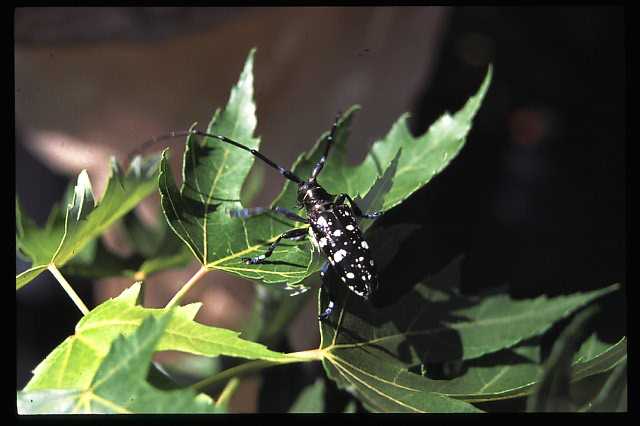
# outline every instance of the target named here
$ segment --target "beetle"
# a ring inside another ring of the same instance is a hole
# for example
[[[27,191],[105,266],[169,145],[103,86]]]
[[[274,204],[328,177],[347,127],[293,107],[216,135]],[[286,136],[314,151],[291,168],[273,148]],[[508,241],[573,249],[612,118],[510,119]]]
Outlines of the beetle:
[[[340,114],[337,114],[330,132],[327,137],[323,154],[314,166],[310,177],[305,181],[289,170],[278,165],[258,151],[224,136],[207,133],[196,129],[180,132],[172,132],[146,142],[143,146],[165,139],[191,135],[213,138],[247,151],[279,172],[283,177],[296,183],[298,206],[305,208],[307,219],[286,208],[278,206],[272,208],[258,207],[235,210],[230,213],[233,217],[246,218],[270,211],[309,226],[289,230],[280,235],[261,255],[241,259],[247,264],[253,265],[263,263],[270,257],[282,240],[299,240],[309,236],[314,247],[324,254],[327,259],[321,269],[322,284],[329,295],[328,307],[317,317],[321,322],[330,316],[335,305],[327,273],[330,265],[340,279],[351,291],[365,300],[369,299],[378,287],[378,274],[367,243],[363,236],[356,219],[361,218],[373,219],[380,216],[381,212],[364,213],[350,196],[345,193],[334,195],[330,194],[317,182],[317,178],[323,169],[335,139]]]

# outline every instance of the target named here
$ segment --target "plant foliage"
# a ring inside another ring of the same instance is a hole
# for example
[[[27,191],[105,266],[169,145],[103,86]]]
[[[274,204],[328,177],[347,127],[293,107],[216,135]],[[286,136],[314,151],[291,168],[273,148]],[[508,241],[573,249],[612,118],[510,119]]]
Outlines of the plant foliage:
[[[203,266],[166,307],[153,309],[139,305],[142,282],[136,282],[118,296],[84,312],[73,333],[58,345],[34,370],[32,380],[16,395],[19,413],[106,413],[223,412],[240,378],[275,365],[321,361],[326,376],[304,389],[288,407],[289,412],[322,412],[329,411],[327,383],[333,382],[349,399],[339,411],[406,412],[479,412],[482,403],[529,396],[529,408],[538,411],[561,409],[601,411],[626,409],[626,337],[612,344],[597,339],[581,313],[556,342],[552,355],[545,362],[541,357],[542,338],[559,322],[620,288],[617,284],[591,291],[552,297],[516,300],[495,289],[471,296],[461,294],[451,277],[460,265],[455,261],[441,273],[417,283],[393,303],[378,307],[339,287],[333,316],[319,324],[321,339],[319,347],[297,353],[268,349],[282,344],[288,325],[309,295],[290,298],[276,286],[303,292],[315,281],[322,259],[307,240],[281,245],[264,264],[246,265],[242,259],[260,254],[283,232],[299,224],[267,213],[246,219],[231,216],[260,186],[260,174],[251,174],[255,156],[219,140],[187,136],[180,187],[169,166],[167,149],[160,157],[136,158],[125,175],[114,160],[103,199],[96,205],[87,172],[81,172],[64,209],[53,209],[45,228],[39,228],[23,214],[16,200],[16,244],[21,255],[33,262],[30,268],[16,277],[17,291],[43,271],[93,277],[124,276],[141,279],[158,270],[184,266],[191,258]],[[455,113],[442,115],[424,135],[412,136],[404,114],[381,140],[375,142],[361,164],[349,165],[346,154],[350,127],[360,107],[349,108],[339,118],[334,148],[318,182],[332,194],[349,193],[366,211],[400,208],[404,200],[423,187],[461,152],[488,89],[493,72],[490,67],[477,92]],[[257,283],[257,299],[251,318],[243,333],[201,324],[193,320],[202,303],[178,306],[181,297],[202,274],[218,269]],[[226,106],[215,111],[206,132],[227,136],[253,149],[260,148],[253,83],[253,68],[255,51],[251,51]],[[179,385],[172,375],[150,362],[154,351],[178,351],[201,357],[235,359],[231,367],[189,385]],[[416,226],[404,223],[381,229],[366,219],[361,225],[373,247],[378,266],[385,270]],[[155,228],[143,225],[130,211],[158,185],[164,222]],[[570,386],[594,375],[608,375],[603,388],[583,407],[572,405],[566,391]],[[124,259],[107,250],[98,237],[118,221],[132,245],[134,255]],[[300,155],[291,168],[298,176],[306,178],[323,151],[325,132],[308,151]],[[293,209],[296,204],[296,184],[283,180],[283,189],[271,205]],[[329,301],[324,289],[318,295],[319,312]],[[217,400],[200,392],[206,387]],[[68,293],[74,291],[61,281]]]

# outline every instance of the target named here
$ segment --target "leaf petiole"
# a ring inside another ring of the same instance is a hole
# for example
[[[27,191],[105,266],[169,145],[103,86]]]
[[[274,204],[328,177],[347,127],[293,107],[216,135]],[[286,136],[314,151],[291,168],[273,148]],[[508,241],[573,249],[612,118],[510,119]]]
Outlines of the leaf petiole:
[[[168,309],[178,304],[184,295],[208,272],[207,268],[203,265],[189,280],[174,296],[168,303],[165,308]]]
[[[46,267],[52,274],[60,284],[65,291],[81,312],[83,316],[89,313],[89,310],[81,299],[75,291],[60,272],[54,264],[50,264]]]
[[[239,377],[234,377],[228,381],[220,395],[215,405],[219,407],[223,407],[227,405],[230,399],[238,388],[240,381]]]
[[[228,369],[196,383],[190,386],[195,390],[199,391],[210,386],[218,384],[229,379],[238,378],[261,370],[268,367],[273,366],[301,362],[320,361],[324,356],[324,351],[320,349],[292,353],[288,354],[287,358],[279,361],[261,360],[255,360],[244,363]]]

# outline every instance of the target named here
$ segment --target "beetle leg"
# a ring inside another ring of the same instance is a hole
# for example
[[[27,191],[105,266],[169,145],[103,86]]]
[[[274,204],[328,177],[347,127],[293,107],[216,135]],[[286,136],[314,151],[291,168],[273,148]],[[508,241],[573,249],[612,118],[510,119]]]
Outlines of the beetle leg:
[[[281,207],[268,208],[262,207],[257,207],[253,208],[248,208],[233,210],[230,211],[230,215],[233,217],[247,218],[261,214],[268,211],[272,211],[278,214],[280,214],[292,220],[303,223],[309,223],[308,219],[304,218],[289,210],[285,208]]]
[[[308,232],[308,228],[296,228],[288,231],[280,235],[270,246],[264,254],[251,258],[243,257],[242,260],[247,264],[258,264],[263,262],[266,258],[270,257],[275,249],[282,239],[299,240],[306,236]]]
[[[322,280],[323,286],[329,297],[329,302],[327,307],[318,317],[318,321],[323,321],[330,316],[332,312],[335,305],[329,288],[329,284],[328,279],[326,275],[329,267],[329,263],[325,262],[321,268],[320,272]]]
[[[355,216],[362,218],[374,219],[382,215],[382,212],[378,211],[368,213],[364,213],[351,197],[348,194],[344,193],[338,196],[335,201],[336,204],[343,204],[346,198],[349,202],[352,210]]]

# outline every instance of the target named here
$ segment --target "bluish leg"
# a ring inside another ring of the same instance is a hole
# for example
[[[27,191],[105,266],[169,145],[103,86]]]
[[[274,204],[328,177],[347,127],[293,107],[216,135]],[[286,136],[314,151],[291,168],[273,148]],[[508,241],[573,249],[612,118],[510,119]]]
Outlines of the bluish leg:
[[[266,258],[270,257],[275,249],[282,239],[298,240],[303,238],[308,235],[308,228],[297,228],[288,231],[280,235],[270,246],[264,254],[251,258],[241,258],[247,264],[258,264],[263,262]]]
[[[304,218],[289,210],[285,208],[279,207],[270,208],[260,207],[253,208],[247,208],[235,210],[230,211],[230,215],[233,217],[247,218],[261,214],[268,211],[272,211],[278,214],[280,214],[292,220],[303,223],[308,223],[308,219]]]
[[[333,298],[330,291],[329,286],[330,285],[326,276],[329,267],[329,263],[325,262],[320,271],[321,276],[323,284],[323,287],[329,297],[329,302],[327,307],[318,317],[319,321],[323,321],[330,316],[332,312],[335,305],[333,301]]]

